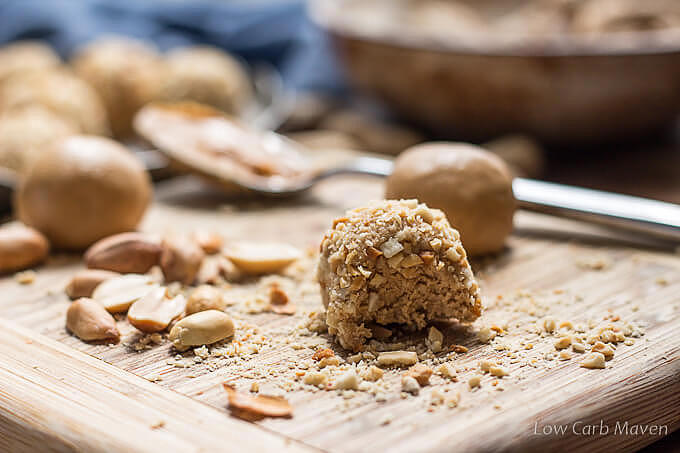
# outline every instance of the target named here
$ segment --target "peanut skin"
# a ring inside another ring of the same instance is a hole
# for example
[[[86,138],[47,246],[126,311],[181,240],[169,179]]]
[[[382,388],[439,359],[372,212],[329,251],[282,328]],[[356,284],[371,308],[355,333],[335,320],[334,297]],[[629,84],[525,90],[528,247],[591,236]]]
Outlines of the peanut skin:
[[[172,282],[177,281],[186,284],[191,284],[198,273],[204,258],[205,254],[195,241],[182,237],[170,237],[164,239],[162,243],[162,251],[160,259],[160,265],[166,282]]]
[[[161,247],[157,238],[139,232],[131,232],[113,235],[96,242],[85,252],[84,259],[87,267],[91,269],[99,269],[122,273],[133,273],[144,274],[153,266],[159,263],[161,252]]]

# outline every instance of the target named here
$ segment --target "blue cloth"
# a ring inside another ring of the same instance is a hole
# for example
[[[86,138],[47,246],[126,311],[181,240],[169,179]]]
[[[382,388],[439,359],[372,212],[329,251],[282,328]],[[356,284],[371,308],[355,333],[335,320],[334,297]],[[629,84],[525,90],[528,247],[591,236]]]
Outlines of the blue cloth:
[[[204,0],[0,0],[0,43],[21,39],[39,39],[47,41],[63,56],[67,57],[79,46],[101,35],[121,34],[153,42],[163,50],[179,46],[203,43],[217,46],[240,56],[250,62],[267,61],[279,69],[288,87],[299,90],[339,90],[343,85],[323,32],[315,27],[307,17],[304,0],[242,1]]]

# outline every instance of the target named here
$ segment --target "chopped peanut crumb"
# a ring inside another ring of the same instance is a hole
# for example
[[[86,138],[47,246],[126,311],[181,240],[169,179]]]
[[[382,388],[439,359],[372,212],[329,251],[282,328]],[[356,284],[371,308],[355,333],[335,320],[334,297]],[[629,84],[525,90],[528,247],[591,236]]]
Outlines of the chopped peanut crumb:
[[[404,375],[401,380],[401,387],[403,392],[409,393],[414,395],[418,394],[420,390],[420,386],[418,382],[414,377],[408,375]]]
[[[421,364],[416,364],[409,369],[405,375],[413,377],[417,381],[420,386],[428,386],[430,378],[434,371],[429,367],[425,365]]]
[[[272,305],[284,305],[289,302],[289,298],[286,292],[279,286],[279,285],[275,284],[270,287],[269,294],[269,300]]]
[[[581,363],[581,367],[592,369],[601,369],[605,368],[605,359],[604,355],[598,352],[593,352],[588,354]]]
[[[305,374],[303,381],[305,384],[312,385],[320,387],[324,386],[328,382],[328,377],[326,374],[318,372],[311,372]]]
[[[556,322],[554,318],[550,317],[546,318],[543,323],[544,330],[549,333],[552,333],[556,328]]]
[[[605,361],[611,359],[614,355],[614,350],[611,348],[612,347],[601,342],[596,342],[592,347],[592,352],[602,353],[601,354],[605,357]]]
[[[495,363],[491,361],[487,360],[481,360],[479,363],[479,364],[481,371],[485,372],[489,372],[490,368],[495,365]]]
[[[407,366],[415,364],[418,360],[417,354],[415,352],[407,351],[394,351],[390,352],[383,352],[378,355],[378,364],[382,366],[390,366],[394,365],[401,366]]]
[[[492,376],[501,377],[509,375],[509,372],[504,368],[500,366],[492,366],[489,368],[489,372]]]
[[[477,337],[480,342],[484,343],[488,343],[496,337],[496,332],[493,330],[487,327],[482,327],[477,333]]]
[[[335,355],[334,351],[328,348],[324,348],[317,351],[312,355],[312,359],[316,361],[319,361],[325,358],[327,358],[335,356]]]
[[[380,380],[384,374],[383,370],[375,366],[371,366],[362,373],[361,377],[365,380],[373,382]]]
[[[564,336],[555,341],[554,345],[555,349],[560,350],[568,348],[571,344],[572,340],[570,336]]]

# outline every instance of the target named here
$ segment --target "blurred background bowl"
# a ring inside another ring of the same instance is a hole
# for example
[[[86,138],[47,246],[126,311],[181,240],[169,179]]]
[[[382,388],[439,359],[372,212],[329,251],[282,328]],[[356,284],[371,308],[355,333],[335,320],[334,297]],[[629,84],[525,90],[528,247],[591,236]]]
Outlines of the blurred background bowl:
[[[476,141],[486,140],[508,133],[527,133],[551,145],[590,145],[644,137],[670,128],[680,110],[680,32],[676,29],[612,33],[595,36],[579,35],[548,36],[539,41],[490,39],[435,39],[401,31],[399,25],[388,27],[374,26],[347,13],[357,3],[350,0],[319,0],[310,3],[311,15],[316,23],[327,32],[342,62],[351,85],[383,102],[401,116],[443,136]]]

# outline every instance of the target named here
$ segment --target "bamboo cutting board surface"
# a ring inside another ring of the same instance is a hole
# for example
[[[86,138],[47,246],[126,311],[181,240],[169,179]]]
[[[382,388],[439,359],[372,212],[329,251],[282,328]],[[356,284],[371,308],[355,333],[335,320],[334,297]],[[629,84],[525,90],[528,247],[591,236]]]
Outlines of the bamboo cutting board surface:
[[[312,391],[297,384],[286,386],[295,371],[305,367],[316,347],[332,347],[343,360],[349,357],[326,335],[310,335],[298,327],[322,306],[313,282],[313,259],[297,270],[297,284],[290,292],[299,309],[294,317],[244,310],[242,305],[228,308],[249,339],[262,334],[269,339],[258,352],[238,357],[220,356],[195,359],[191,350],[178,358],[167,342],[146,345],[124,320],[119,323],[124,340],[116,346],[86,344],[65,332],[65,312],[69,302],[62,289],[76,270],[82,267],[78,257],[57,256],[37,272],[35,283],[22,286],[9,276],[0,283],[0,451],[221,451],[238,450],[269,451],[295,450],[354,451],[527,451],[551,448],[588,451],[635,451],[680,427],[680,256],[650,246],[631,243],[626,237],[615,238],[587,225],[522,213],[516,219],[517,232],[502,255],[472,262],[482,286],[486,312],[474,326],[437,325],[445,335],[445,346],[465,345],[469,352],[440,355],[458,371],[458,383],[438,376],[415,397],[399,394],[401,370],[387,370],[383,379],[386,389],[379,398],[367,392]],[[382,196],[381,181],[368,178],[342,178],[319,185],[311,195],[295,200],[234,203],[216,196],[188,177],[161,184],[142,229],[155,232],[209,230],[220,232],[227,239],[280,240],[313,250],[332,221],[346,209]],[[620,344],[604,370],[590,370],[579,367],[580,355],[563,362],[554,357],[553,337],[535,330],[545,316],[577,324],[590,322],[631,322],[645,331],[628,346]],[[282,392],[295,408],[294,418],[245,422],[229,415],[227,396],[220,386],[225,380],[245,391],[254,383]],[[511,374],[500,379],[484,373],[481,388],[470,390],[466,381],[476,373],[480,359],[500,360]],[[478,328],[495,324],[507,326],[507,333],[490,344],[482,344],[475,335]],[[437,389],[447,400],[459,394],[457,408],[431,404]],[[609,433],[586,434],[583,427],[608,425]],[[613,433],[617,423],[628,423],[629,435]],[[568,426],[564,434],[543,434],[543,430]],[[253,283],[234,289],[245,294],[256,289]],[[645,433],[630,434],[633,425],[647,426]],[[423,341],[416,333],[409,341]]]

